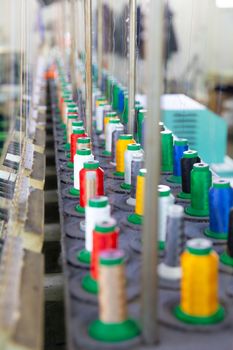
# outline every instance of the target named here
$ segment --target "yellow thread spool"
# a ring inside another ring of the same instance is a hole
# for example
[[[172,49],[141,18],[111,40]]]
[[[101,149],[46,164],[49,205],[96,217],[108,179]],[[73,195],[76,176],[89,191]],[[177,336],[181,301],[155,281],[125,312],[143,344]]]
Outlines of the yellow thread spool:
[[[107,125],[109,123],[110,119],[117,118],[118,118],[117,113],[115,112],[107,112],[104,117],[104,132],[105,138],[106,140]]]
[[[219,305],[218,296],[218,256],[212,248],[211,242],[205,239],[193,239],[188,241],[186,250],[181,257],[182,278],[181,281],[181,299],[180,306],[175,309],[176,316],[181,320],[188,323],[199,324],[209,324],[218,322],[222,320],[224,316],[224,309]]]
[[[128,220],[130,223],[137,224],[142,224],[143,217],[144,213],[144,197],[145,185],[145,181],[146,173],[147,173],[146,169],[140,169],[139,174],[137,177],[136,192],[136,198],[135,213],[128,216]]]
[[[115,175],[120,176],[124,176],[124,154],[127,149],[128,144],[135,143],[134,139],[133,141],[133,136],[130,134],[124,134],[120,135],[118,140],[116,144],[116,170]]]

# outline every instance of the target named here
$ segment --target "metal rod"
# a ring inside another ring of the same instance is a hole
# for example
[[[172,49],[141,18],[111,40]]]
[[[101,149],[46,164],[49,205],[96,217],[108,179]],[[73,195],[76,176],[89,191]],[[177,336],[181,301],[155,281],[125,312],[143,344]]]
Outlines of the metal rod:
[[[88,135],[91,137],[92,133],[92,0],[85,0],[85,44],[86,58],[85,62],[86,74],[85,88],[86,96],[85,94],[86,100],[86,127]]]
[[[129,87],[129,102],[128,100],[129,105],[128,128],[128,132],[132,134],[133,134],[134,123],[135,113],[135,92],[136,70],[136,14],[137,16],[136,9],[136,0],[130,0],[129,3],[129,75],[128,79],[129,79],[128,83]]]
[[[77,86],[76,81],[76,43],[75,36],[76,38],[75,25],[76,20],[75,11],[75,0],[71,0],[70,5],[70,11],[71,9],[70,18],[70,22],[71,28],[70,28],[71,48],[71,53],[70,57],[71,65],[71,79],[73,95],[75,98]]]
[[[158,295],[157,292],[158,287],[157,276],[157,261],[158,211],[157,188],[160,176],[160,134],[159,130],[160,110],[161,84],[162,80],[161,71],[162,73],[162,49],[163,38],[162,33],[163,11],[162,0],[150,0],[149,5],[149,18],[148,29],[149,31],[147,53],[147,60],[146,64],[148,73],[147,82],[148,114],[146,122],[146,132],[145,145],[146,163],[147,173],[145,191],[145,213],[143,230],[142,267],[142,298],[141,302],[142,310],[142,322],[144,342],[148,345],[152,345],[158,341],[157,302]]]
[[[102,75],[103,56],[103,15],[102,0],[98,0],[98,41],[97,39],[98,45],[97,49],[98,59],[98,86],[101,87]]]

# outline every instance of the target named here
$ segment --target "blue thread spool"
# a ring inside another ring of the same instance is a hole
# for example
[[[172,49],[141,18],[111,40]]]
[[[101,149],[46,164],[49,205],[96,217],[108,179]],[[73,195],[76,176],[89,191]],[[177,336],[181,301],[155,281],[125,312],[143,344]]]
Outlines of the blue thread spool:
[[[174,141],[173,152],[173,175],[169,176],[167,179],[167,181],[174,183],[179,183],[179,185],[182,181],[181,174],[182,176],[181,169],[181,159],[183,155],[183,151],[184,152],[188,150],[188,140],[186,139],[178,139]]]
[[[124,109],[124,90],[125,92],[124,88],[120,87],[118,93],[118,109],[119,113],[123,113]]]
[[[213,186],[209,189],[209,212],[210,210],[209,219],[209,228],[205,229],[205,234],[210,237],[217,239],[227,239],[228,234],[229,222],[229,215],[230,209],[233,205],[233,190],[230,186],[230,182],[226,180],[218,179],[213,182]]]

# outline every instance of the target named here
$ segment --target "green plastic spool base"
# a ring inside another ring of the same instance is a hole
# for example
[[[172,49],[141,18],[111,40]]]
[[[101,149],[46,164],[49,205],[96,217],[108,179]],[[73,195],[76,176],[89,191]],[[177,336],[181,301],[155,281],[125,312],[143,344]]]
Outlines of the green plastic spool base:
[[[209,237],[211,238],[223,240],[227,240],[228,234],[226,233],[217,233],[212,231],[208,228],[204,230],[204,234]]]
[[[163,251],[165,248],[165,242],[163,241],[159,241],[158,243],[158,247],[160,251]]]
[[[134,214],[130,214],[127,219],[129,222],[137,225],[142,225],[143,221],[143,216],[139,215],[135,213]]]
[[[195,325],[204,325],[215,324],[220,322],[224,319],[225,313],[225,312],[224,308],[220,305],[219,305],[218,309],[213,315],[205,317],[191,316],[183,312],[180,306],[181,305],[177,306],[176,306],[173,311],[174,315],[181,321],[185,323],[187,323]]]
[[[77,260],[81,262],[86,264],[90,264],[91,260],[91,253],[85,249],[84,249],[80,251],[79,251],[77,255]]]
[[[201,217],[205,217],[209,216],[209,211],[207,210],[201,210],[195,209],[190,206],[186,208],[185,209],[185,213],[191,216]]]
[[[62,123],[61,124],[61,128],[64,129],[66,128],[66,124]]]
[[[109,152],[105,150],[101,153],[106,156],[111,156],[111,152]]]
[[[220,255],[220,259],[221,263],[224,263],[222,264],[227,265],[233,267],[233,258],[228,255],[227,252],[225,252]]]
[[[122,183],[120,186],[122,189],[129,190],[131,189],[131,185],[130,184]]]
[[[67,142],[64,146],[64,148],[66,151],[70,151],[70,144],[68,143]]]
[[[70,155],[71,156],[69,152],[68,154],[67,152],[66,157],[70,159]]]
[[[103,132],[102,131],[96,130],[96,134],[99,135]]]
[[[65,141],[67,141],[67,136],[65,134],[63,137],[64,142]]]
[[[68,162],[67,163],[67,167],[73,169],[74,168],[74,164],[70,161]]]
[[[133,338],[139,335],[140,333],[140,329],[136,322],[133,320],[129,319],[121,323],[110,323],[108,324],[103,322],[99,320],[93,321],[89,327],[88,332],[90,336],[91,337],[97,340],[105,342],[119,342],[128,340]]]
[[[186,193],[182,191],[177,195],[177,197],[182,199],[186,199],[190,200],[191,198],[191,193]]]
[[[168,177],[167,180],[168,182],[181,184],[182,183],[182,179],[181,176],[178,176],[172,175]]]
[[[93,294],[97,294],[98,292],[98,285],[97,281],[92,278],[90,274],[87,274],[82,280],[82,286],[84,290],[88,292]]]
[[[112,175],[120,177],[124,177],[124,172],[120,172],[116,171],[112,173],[114,174]]]
[[[80,193],[80,190],[78,190],[73,187],[69,189],[69,193],[70,195],[79,197]]]
[[[80,213],[83,213],[84,215],[85,211],[85,208],[80,206],[81,205],[77,205],[76,207],[75,205],[75,210]]]
[[[70,178],[72,179],[70,180],[74,180],[74,175],[72,174]]]

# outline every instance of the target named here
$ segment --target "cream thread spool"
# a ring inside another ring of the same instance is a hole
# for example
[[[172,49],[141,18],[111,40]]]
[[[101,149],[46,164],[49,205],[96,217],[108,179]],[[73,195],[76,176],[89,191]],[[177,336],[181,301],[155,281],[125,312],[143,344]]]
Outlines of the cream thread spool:
[[[93,148],[91,146],[91,141],[90,137],[86,136],[85,137],[81,137],[77,139],[77,141],[76,146],[77,150],[87,148],[85,149],[89,149]]]
[[[104,116],[104,139],[106,139],[106,129],[108,124],[111,118],[112,119],[117,118],[117,113],[114,111],[109,111],[105,113]]]
[[[159,185],[158,188],[158,193],[159,215],[158,236],[159,249],[162,250],[165,248],[166,237],[167,223],[168,210],[170,205],[174,204],[175,199],[173,195],[171,194],[171,190],[169,186],[163,185]]]
[[[67,142],[70,143],[70,138],[73,130],[72,129],[72,124],[76,119],[77,121],[78,116],[77,112],[76,114],[68,114],[67,119],[67,131],[66,129]]]
[[[95,339],[106,342],[119,342],[133,338],[139,335],[140,331],[136,323],[132,320],[128,319],[128,314],[126,298],[126,286],[124,262],[124,254],[121,250],[116,249],[112,250],[107,250],[100,253],[99,264],[99,292],[98,296],[99,306],[99,320],[93,321],[89,328],[89,335]]]
[[[105,151],[102,153],[109,156],[111,155],[112,147],[112,135],[114,131],[115,131],[117,127],[120,123],[120,119],[118,118],[111,118],[109,121],[109,122],[106,127],[106,134]]]
[[[82,120],[76,120],[72,122],[72,133],[75,129],[76,130],[80,127],[84,127],[84,124]]]
[[[98,106],[96,108],[96,129],[97,133],[102,133],[104,126],[104,108],[106,104],[104,102],[100,102]]]
[[[131,167],[132,161],[134,156],[138,154],[142,154],[143,151],[142,150],[140,144],[136,144],[130,144],[128,145],[124,155],[124,166],[125,170],[124,177],[124,183],[122,183],[120,187],[127,190],[130,190],[131,186]]]
[[[87,148],[78,150],[77,151],[74,157],[74,188],[77,192],[79,194],[80,187],[80,183],[79,174],[85,162],[94,160],[94,157],[90,149],[85,149]]]

